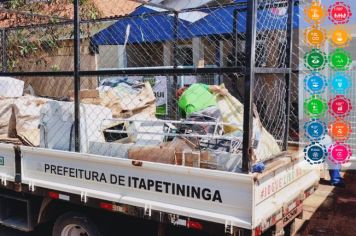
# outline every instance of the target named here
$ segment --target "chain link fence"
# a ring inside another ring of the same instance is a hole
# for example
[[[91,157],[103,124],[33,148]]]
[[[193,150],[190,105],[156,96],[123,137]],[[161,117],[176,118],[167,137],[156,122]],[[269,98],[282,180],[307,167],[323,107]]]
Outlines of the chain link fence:
[[[147,4],[120,5],[108,1],[98,4],[94,0],[92,15],[88,14],[87,1],[83,1],[81,10],[80,41],[80,139],[75,139],[75,98],[73,73],[74,67],[74,33],[73,22],[67,21],[14,27],[1,30],[2,71],[16,74],[16,80],[5,78],[8,91],[24,91],[19,98],[1,99],[6,117],[3,124],[2,139],[7,142],[21,143],[27,145],[69,151],[74,151],[75,142],[79,142],[82,152],[110,156],[240,172],[242,143],[246,69],[247,65],[246,45],[247,1],[187,1],[164,1],[158,6],[156,1],[151,1]],[[252,136],[255,153],[253,163],[264,161],[281,152],[287,127],[287,72],[279,72],[275,70],[288,68],[288,1],[258,1],[256,25],[255,67],[268,70],[256,73],[254,87],[254,114]],[[297,141],[297,106],[292,105],[290,140]],[[291,76],[292,104],[297,103],[296,76]],[[113,9],[105,12],[99,9]],[[71,14],[62,17],[72,18]]]

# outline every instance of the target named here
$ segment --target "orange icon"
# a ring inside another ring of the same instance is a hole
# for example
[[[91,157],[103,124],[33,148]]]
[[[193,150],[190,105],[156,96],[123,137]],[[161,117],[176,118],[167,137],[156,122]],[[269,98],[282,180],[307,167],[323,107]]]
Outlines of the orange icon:
[[[352,131],[351,130],[351,124],[343,120],[338,120],[334,122],[329,124],[329,130],[330,136],[334,139],[338,141],[343,141],[349,138],[350,135]]]
[[[329,32],[329,39],[333,46],[338,47],[347,47],[352,39],[352,37],[348,30],[344,27],[340,26],[337,26]]]
[[[325,44],[326,38],[326,30],[323,29],[316,26],[312,26],[314,27],[310,27],[305,30],[305,40],[309,46],[314,47],[320,47]]]
[[[308,22],[315,23],[319,23],[324,19],[326,15],[326,11],[324,7],[321,4],[321,3],[313,1],[311,5],[305,8],[305,17]]]

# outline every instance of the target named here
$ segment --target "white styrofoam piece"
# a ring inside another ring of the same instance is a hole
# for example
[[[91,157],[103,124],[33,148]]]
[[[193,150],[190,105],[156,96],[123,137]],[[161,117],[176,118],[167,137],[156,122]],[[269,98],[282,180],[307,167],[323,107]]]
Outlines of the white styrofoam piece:
[[[146,141],[149,142],[158,144],[164,140],[164,124],[162,123],[158,123],[154,120],[150,121],[144,122],[136,122],[138,121],[131,122],[127,125],[128,135],[131,140],[135,142],[138,142],[144,144]]]
[[[45,104],[41,110],[40,125],[40,146],[42,147],[60,150],[74,150],[74,104],[70,102],[50,101]],[[88,152],[89,141],[104,142],[104,138],[101,131],[103,121],[106,119],[112,119],[112,114],[111,110],[102,106],[87,104],[81,104],[80,109],[80,114],[81,120],[80,124],[81,140],[81,152]]]
[[[0,75],[0,97],[20,97],[23,95],[24,89],[24,81],[20,80],[10,77],[1,77]]]

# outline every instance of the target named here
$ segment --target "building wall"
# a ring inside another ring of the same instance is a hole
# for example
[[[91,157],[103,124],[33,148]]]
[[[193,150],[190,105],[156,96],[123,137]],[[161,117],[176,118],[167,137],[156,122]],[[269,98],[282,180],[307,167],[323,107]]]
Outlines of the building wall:
[[[105,69],[123,67],[125,66],[125,63],[124,50],[122,45],[100,45],[99,47],[98,62],[98,69]]]
[[[33,57],[20,59],[18,63],[22,65],[22,70],[31,72],[40,71],[72,71],[74,68],[74,49],[72,40],[66,40],[68,41],[61,42],[59,48],[50,52],[42,51],[36,53]],[[74,89],[73,77],[26,77],[24,78],[19,78],[25,81],[25,89],[29,84],[33,88],[36,95],[41,96],[58,98],[67,96],[69,91]],[[97,67],[96,56],[89,51],[89,41],[87,40],[82,41],[80,50],[81,70],[96,70]],[[97,86],[97,79],[93,77],[83,77],[81,81],[81,89],[95,89]]]
[[[164,60],[163,51],[164,51],[162,43],[155,43],[153,44],[136,44],[128,45],[127,48],[127,66],[130,67],[152,67],[163,66],[164,64]]]

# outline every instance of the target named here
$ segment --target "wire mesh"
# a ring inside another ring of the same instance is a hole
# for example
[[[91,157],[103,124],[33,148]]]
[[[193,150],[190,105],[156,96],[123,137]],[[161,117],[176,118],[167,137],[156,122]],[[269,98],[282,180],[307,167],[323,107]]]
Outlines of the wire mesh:
[[[36,147],[47,147],[51,148],[57,144],[53,142],[50,144],[46,143],[47,137],[48,123],[43,119],[49,111],[44,109],[49,102],[62,101],[69,100],[64,98],[60,99],[58,98],[41,96],[39,92],[51,94],[58,89],[55,85],[51,87],[50,78],[46,78],[46,86],[41,88],[41,90],[36,90],[34,85],[20,77],[0,77],[0,84],[1,96],[0,101],[1,126],[0,124],[1,141],[4,142],[19,144]],[[50,127],[51,135],[56,135],[63,142],[69,142],[69,137],[63,137],[60,135],[65,127],[52,123]],[[66,113],[73,114],[73,103],[62,110]],[[71,90],[71,83],[61,83],[61,88],[64,90]],[[65,80],[69,81],[73,79],[71,77],[65,78],[58,77],[57,80]]]
[[[286,0],[278,1],[268,0],[270,1],[257,1],[257,12],[256,23],[257,27],[256,38],[256,45],[255,66],[261,68],[288,68],[287,59],[289,56],[287,49],[288,43],[288,17],[293,17],[288,14],[288,9],[290,2]],[[285,134],[287,113],[286,106],[286,78],[287,74],[257,74],[255,79],[254,92],[254,100],[260,115],[262,123],[267,130],[278,140],[281,146]],[[298,125],[298,120],[295,120],[296,114],[290,116],[290,128],[288,140],[292,141],[296,139],[295,133],[299,130],[295,130]],[[295,104],[295,88],[297,77],[291,76],[291,113],[296,112],[294,104]],[[292,56],[292,66],[295,59]],[[294,18],[292,21],[294,27]]]
[[[243,9],[237,5],[221,6],[215,7],[201,7],[197,9],[189,10],[175,14],[165,11],[154,10],[147,6],[141,6],[133,12],[127,17],[120,18],[114,21],[97,22],[87,25],[90,32],[94,25],[107,25],[107,28],[93,35],[91,39],[92,44],[96,46],[100,69],[131,67],[214,67],[232,66],[233,64],[243,65],[244,42],[244,38],[243,34],[239,34],[239,38],[234,36],[234,31],[243,31],[246,20],[246,12],[234,16]],[[236,44],[239,54],[235,61],[231,59],[235,56],[232,52]]]
[[[350,116],[351,128],[353,132],[352,133],[348,143],[351,146],[353,155],[355,155],[356,151],[356,135],[354,131],[356,130],[356,112],[354,108],[351,112]],[[356,104],[355,91],[356,93],[356,86],[354,83],[350,92],[352,104]],[[352,77],[350,78],[355,78],[356,74],[355,76],[356,72],[355,67],[353,67],[351,74]]]
[[[24,71],[28,72],[33,71],[67,71],[73,69],[73,51],[71,46],[73,37],[73,25],[46,25],[44,26],[35,26],[23,27],[12,29],[6,29],[6,47],[5,51],[6,57],[6,71],[11,72],[17,72]]]
[[[1,36],[0,40],[1,44],[0,42],[0,53],[1,51],[0,60],[0,66],[1,70],[0,71],[6,70],[2,67],[4,66],[3,64],[6,59],[5,56],[6,58],[5,51],[5,32],[4,30],[0,30],[0,38]]]
[[[88,1],[81,2],[80,47],[81,76],[80,105],[80,124],[81,150],[88,153],[159,162],[240,172],[241,161],[244,84],[246,61],[246,32],[247,10],[245,1],[161,1],[162,7],[135,3],[131,5],[117,4],[112,1]],[[16,129],[10,137],[17,138],[21,144],[70,151],[74,151],[74,87],[73,78],[61,73],[74,71],[74,49],[73,22],[46,22],[46,25],[31,25],[6,29],[4,37],[3,70],[7,72],[35,72],[32,77],[27,76],[17,77],[23,84],[24,90],[30,94],[13,100],[36,104],[36,121],[32,124],[39,124],[31,136],[28,132],[23,139]],[[266,160],[280,152],[286,125],[286,93],[285,74],[256,74],[254,92],[255,114],[252,145],[256,152],[254,163]],[[285,11],[288,1],[269,1],[258,1],[256,60],[255,67],[286,68],[287,50],[286,30],[288,16]],[[220,72],[197,72],[181,73],[182,69],[200,69],[212,68],[221,69]],[[17,122],[16,112],[31,110],[15,104],[8,115],[15,116]],[[58,72],[57,77],[35,76],[36,72]],[[62,15],[53,13],[53,17],[72,18],[72,14]],[[90,11],[88,3],[93,3],[94,10]],[[164,71],[157,73],[147,73],[151,70]],[[121,71],[114,77],[112,70]],[[51,5],[54,9],[59,5],[55,2]],[[190,88],[193,96],[186,96]],[[259,149],[258,144],[268,145]],[[268,140],[260,143],[261,137]],[[165,73],[165,69],[176,72]],[[135,75],[136,70],[144,71]],[[298,111],[292,106],[292,112]],[[99,9],[110,9],[105,12]],[[298,117],[296,112],[292,118]],[[17,10],[23,10],[21,5]]]
[[[285,79],[285,75],[267,74],[261,74],[256,76],[255,87],[254,100],[263,125],[279,142],[282,147],[282,142],[284,134],[286,127],[286,105],[285,100],[286,94],[285,85],[286,87]]]
[[[286,67],[287,49],[286,51],[287,43],[287,24],[288,16],[287,12],[289,0],[274,1],[276,0],[268,0],[266,1],[258,1],[257,26],[258,29],[256,37],[256,67],[264,67],[277,68]]]

